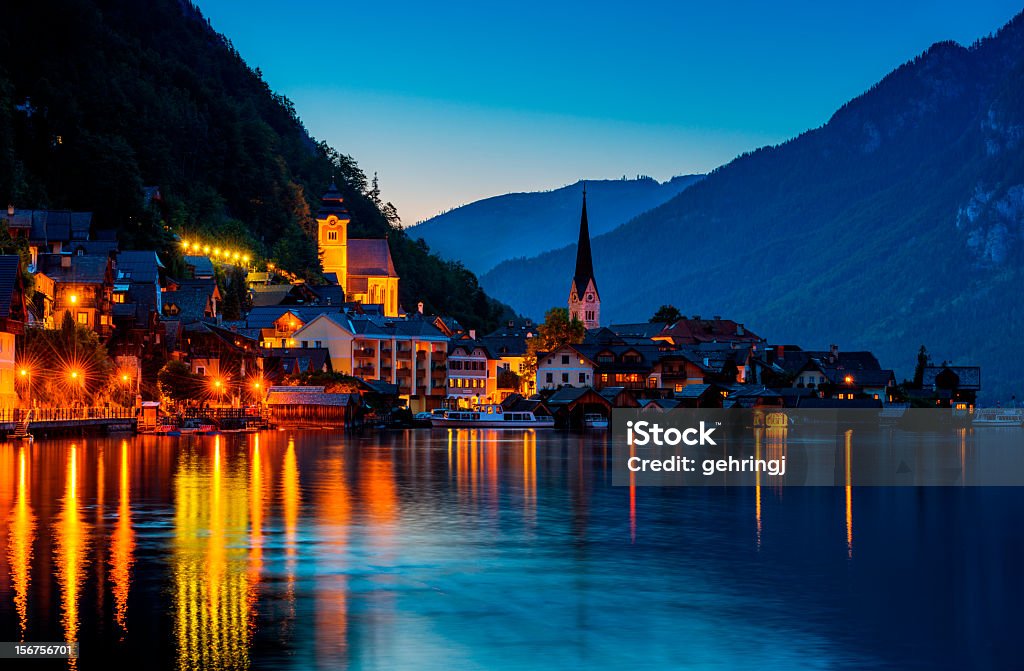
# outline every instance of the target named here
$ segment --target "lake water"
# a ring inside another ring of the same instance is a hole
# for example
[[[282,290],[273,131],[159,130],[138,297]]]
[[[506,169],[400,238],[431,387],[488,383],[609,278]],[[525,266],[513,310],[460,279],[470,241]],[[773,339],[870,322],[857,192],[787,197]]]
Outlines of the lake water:
[[[22,662],[24,668],[108,668],[116,657],[137,668],[370,669],[511,669],[1020,668],[1024,589],[1024,490],[1013,488],[614,488],[605,436],[523,432],[421,430],[358,436],[322,431],[184,438],[131,437],[0,445],[0,641],[79,641],[81,653],[77,662]]]

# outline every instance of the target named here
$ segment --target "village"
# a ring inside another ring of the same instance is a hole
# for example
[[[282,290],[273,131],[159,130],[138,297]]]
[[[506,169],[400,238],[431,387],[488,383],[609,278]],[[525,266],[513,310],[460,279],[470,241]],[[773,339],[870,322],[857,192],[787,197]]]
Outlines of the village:
[[[577,325],[576,336],[559,339],[553,325],[516,317],[488,334],[465,328],[456,319],[399,304],[399,278],[387,239],[348,238],[350,215],[334,184],[322,196],[316,217],[323,283],[306,282],[268,263],[259,263],[246,252],[200,239],[178,238],[183,271],[172,276],[156,251],[120,250],[116,231],[96,230],[90,212],[7,209],[4,225],[12,242],[28,252],[0,257],[0,430],[14,434],[47,421],[108,427],[127,422],[151,430],[173,414],[246,429],[253,422],[308,425],[423,424],[447,410],[490,408],[490,413],[521,413],[566,428],[582,428],[594,419],[606,422],[613,408],[944,408],[969,416],[982,386],[980,368],[920,362],[913,381],[903,383],[869,351],[846,351],[834,344],[820,350],[770,341],[742,323],[718,316],[670,314],[641,323],[602,324],[584,190],[576,262],[562,321]],[[68,355],[50,357],[24,345],[29,334],[63,330],[92,332],[113,363],[103,367]],[[146,198],[158,203],[160,190],[151,187]],[[232,315],[225,315],[225,304],[233,298]]]

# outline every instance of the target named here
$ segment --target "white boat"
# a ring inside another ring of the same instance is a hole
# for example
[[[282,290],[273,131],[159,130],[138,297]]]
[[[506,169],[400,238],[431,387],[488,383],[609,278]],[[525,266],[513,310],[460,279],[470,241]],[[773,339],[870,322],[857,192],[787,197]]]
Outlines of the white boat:
[[[470,409],[452,409],[444,410],[442,414],[436,415],[430,419],[432,427],[498,428],[552,428],[554,424],[554,418],[550,416],[536,416],[530,411],[506,411],[501,405],[493,404],[477,405]]]
[[[609,424],[608,418],[603,415],[595,413],[589,413],[584,416],[584,423],[586,428],[603,429],[608,428]]]
[[[992,408],[980,409],[976,410],[972,420],[973,426],[1015,426],[1019,427],[1024,425],[1024,409],[1018,408]]]

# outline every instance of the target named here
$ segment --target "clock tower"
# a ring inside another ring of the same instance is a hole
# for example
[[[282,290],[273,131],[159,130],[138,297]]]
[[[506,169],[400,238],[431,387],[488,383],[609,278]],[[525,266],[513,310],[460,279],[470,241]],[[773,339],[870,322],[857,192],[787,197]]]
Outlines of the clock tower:
[[[343,203],[343,197],[333,181],[327,192],[323,194],[319,210],[316,216],[318,227],[318,243],[324,273],[335,273],[339,285],[347,292],[348,248],[347,226],[352,218]]]

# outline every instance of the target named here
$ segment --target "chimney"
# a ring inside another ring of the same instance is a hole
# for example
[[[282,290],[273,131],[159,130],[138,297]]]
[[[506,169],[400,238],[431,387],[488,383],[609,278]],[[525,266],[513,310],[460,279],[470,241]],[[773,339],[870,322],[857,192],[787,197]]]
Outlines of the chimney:
[[[470,339],[475,340],[476,338],[476,330],[474,329],[470,329],[469,332]]]
[[[9,217],[14,216],[15,212],[15,208],[14,208],[13,204],[9,204],[7,209],[7,213]]]
[[[424,304],[421,300],[417,305],[417,310],[419,314],[423,314],[424,310]]]
[[[699,315],[693,315],[692,319],[695,321],[699,321],[701,318],[702,317],[698,314]]]
[[[61,256],[61,267],[66,269],[71,267],[71,262],[72,260],[70,254],[65,254]]]
[[[713,319],[716,321],[721,321],[721,316],[719,315],[714,315]]]
[[[833,361],[837,361],[839,356],[839,347],[835,344],[830,344],[830,357]]]
[[[785,345],[776,345],[776,357],[778,361],[784,361],[785,355]]]

